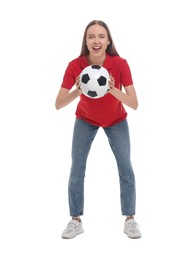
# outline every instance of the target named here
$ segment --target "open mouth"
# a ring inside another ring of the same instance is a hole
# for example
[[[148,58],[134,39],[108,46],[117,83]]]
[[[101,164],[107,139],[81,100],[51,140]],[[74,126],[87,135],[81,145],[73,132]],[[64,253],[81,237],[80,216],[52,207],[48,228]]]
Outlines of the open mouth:
[[[102,48],[99,46],[95,46],[91,48],[93,48],[93,50],[98,51]]]

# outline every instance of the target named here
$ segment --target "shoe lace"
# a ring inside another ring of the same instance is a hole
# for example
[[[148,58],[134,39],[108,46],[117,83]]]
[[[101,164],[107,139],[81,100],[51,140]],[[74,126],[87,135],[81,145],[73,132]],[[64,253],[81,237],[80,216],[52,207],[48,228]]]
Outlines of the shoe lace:
[[[70,230],[68,231],[74,230],[74,229],[76,225],[77,224],[73,221],[70,221],[67,226],[66,230]]]
[[[139,225],[138,223],[134,221],[135,222],[128,222],[128,225],[130,229],[134,229],[134,230],[138,229]]]

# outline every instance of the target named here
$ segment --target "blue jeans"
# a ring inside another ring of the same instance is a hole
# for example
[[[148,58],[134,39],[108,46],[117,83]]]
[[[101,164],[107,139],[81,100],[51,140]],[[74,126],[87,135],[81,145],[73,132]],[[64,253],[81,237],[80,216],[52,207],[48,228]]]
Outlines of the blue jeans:
[[[99,127],[90,124],[80,119],[76,119],[74,128],[72,144],[72,163],[68,186],[68,191],[70,214],[72,216],[78,216],[83,215],[84,203],[84,182],[87,158],[93,141],[98,131]],[[127,120],[124,120],[112,126],[103,128],[108,138],[109,143],[116,159],[119,174],[120,188],[121,207],[122,215],[130,216],[135,214],[135,202],[136,198],[135,185],[135,178],[130,159],[130,145],[129,130]]]

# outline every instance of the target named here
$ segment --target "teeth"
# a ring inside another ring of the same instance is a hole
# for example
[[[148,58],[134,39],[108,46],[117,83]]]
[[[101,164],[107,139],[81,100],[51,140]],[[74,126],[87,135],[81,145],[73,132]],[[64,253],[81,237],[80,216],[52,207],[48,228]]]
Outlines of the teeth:
[[[100,49],[100,47],[92,47],[95,49]]]

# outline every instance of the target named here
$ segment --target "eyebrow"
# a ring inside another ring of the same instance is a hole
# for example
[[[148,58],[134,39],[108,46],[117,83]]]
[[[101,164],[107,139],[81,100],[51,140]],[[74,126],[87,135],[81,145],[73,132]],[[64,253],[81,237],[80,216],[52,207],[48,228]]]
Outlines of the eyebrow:
[[[106,34],[100,33],[102,34],[98,34],[98,36],[106,36]],[[88,36],[94,36],[96,34],[88,34]]]

